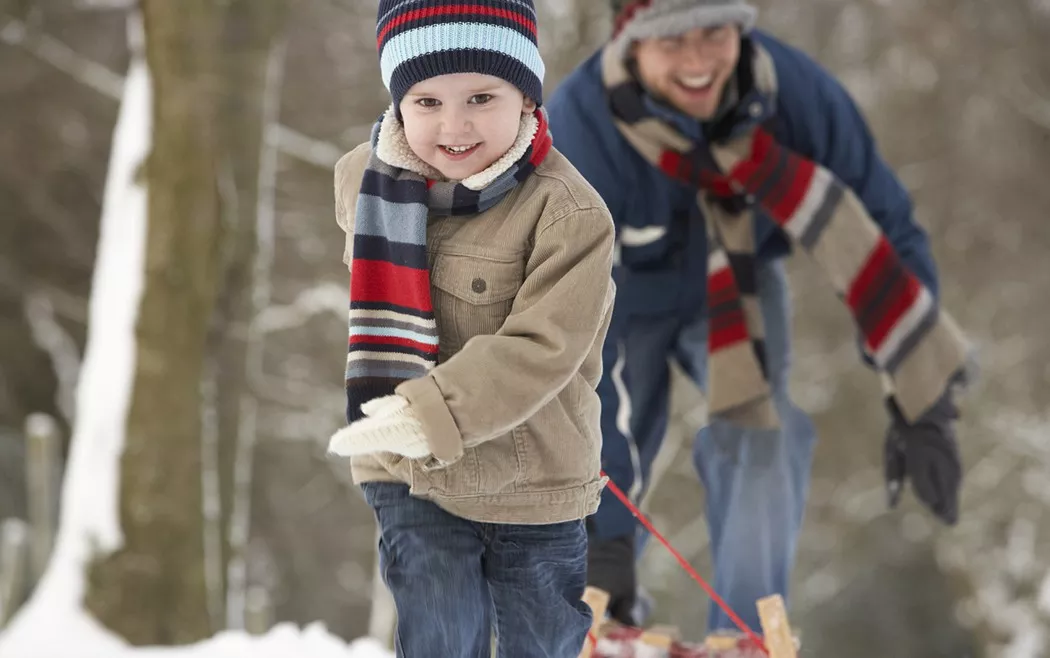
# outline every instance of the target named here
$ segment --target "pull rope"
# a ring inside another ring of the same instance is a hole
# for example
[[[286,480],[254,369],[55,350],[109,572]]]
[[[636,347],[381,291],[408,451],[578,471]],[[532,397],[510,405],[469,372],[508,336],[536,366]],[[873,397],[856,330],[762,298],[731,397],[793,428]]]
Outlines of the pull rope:
[[[602,476],[608,478],[607,487],[627,508],[638,521],[669,551],[679,564],[708,595],[726,614],[734,624],[760,648],[763,653],[769,655],[768,649],[761,638],[743,621],[692,566],[653,525],[650,521],[619,487],[602,471]],[[587,639],[593,646],[597,646],[597,637],[590,631]]]

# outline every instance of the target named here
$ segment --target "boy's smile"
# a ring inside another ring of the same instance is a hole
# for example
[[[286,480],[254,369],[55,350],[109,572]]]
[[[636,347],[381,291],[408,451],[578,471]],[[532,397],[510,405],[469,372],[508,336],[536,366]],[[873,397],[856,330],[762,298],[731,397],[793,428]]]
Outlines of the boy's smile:
[[[472,143],[474,144],[462,145],[442,145],[442,147],[446,152],[447,157],[453,160],[460,160],[465,159],[471,155],[480,147],[481,143]]]
[[[523,113],[535,111],[535,104],[513,85],[497,77],[474,73],[457,73],[434,77],[413,85],[402,99],[400,109],[407,141],[414,154],[450,180],[462,180],[484,170],[510,150],[517,138]]]

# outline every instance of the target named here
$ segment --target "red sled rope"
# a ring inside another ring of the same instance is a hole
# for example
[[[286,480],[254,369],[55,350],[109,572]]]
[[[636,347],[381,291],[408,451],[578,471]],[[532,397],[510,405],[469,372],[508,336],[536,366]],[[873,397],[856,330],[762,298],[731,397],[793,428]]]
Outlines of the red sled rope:
[[[708,595],[727,615],[733,622],[764,654],[769,655],[769,651],[762,639],[743,621],[691,565],[653,525],[649,519],[631,502],[629,498],[603,471],[602,476],[608,478],[607,487],[627,508],[638,521],[669,551],[679,564]],[[592,633],[588,633],[588,640],[594,649],[597,645],[597,637]]]

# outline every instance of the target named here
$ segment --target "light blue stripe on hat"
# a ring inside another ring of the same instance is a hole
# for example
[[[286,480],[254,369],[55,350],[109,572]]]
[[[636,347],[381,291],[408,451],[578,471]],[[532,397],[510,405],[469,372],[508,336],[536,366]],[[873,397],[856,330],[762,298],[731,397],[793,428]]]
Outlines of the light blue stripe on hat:
[[[536,44],[514,29],[492,24],[462,22],[458,23],[443,23],[416,28],[402,33],[390,39],[384,46],[381,58],[381,71],[385,85],[389,88],[392,76],[396,68],[407,61],[424,55],[451,50],[474,49],[496,52],[518,60],[528,68],[542,81],[545,73],[545,67]]]

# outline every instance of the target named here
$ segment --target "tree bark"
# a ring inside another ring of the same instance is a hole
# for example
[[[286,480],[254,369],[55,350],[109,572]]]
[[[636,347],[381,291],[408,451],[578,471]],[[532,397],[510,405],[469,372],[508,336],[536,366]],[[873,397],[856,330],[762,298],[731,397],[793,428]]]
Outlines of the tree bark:
[[[231,324],[244,315],[239,309],[250,292],[258,154],[265,131],[259,116],[269,45],[280,24],[282,1],[142,0],[141,7],[145,32],[145,52],[153,83],[153,145],[144,173],[149,192],[145,285],[137,328],[137,362],[121,470],[120,517],[125,541],[121,551],[96,561],[90,571],[86,606],[104,625],[135,645],[176,645],[196,642],[211,635],[221,624],[222,583],[206,577],[204,505],[220,502],[202,496],[202,380],[206,365],[240,331]],[[219,455],[232,455],[237,431],[225,412],[220,417],[218,437]],[[218,474],[221,490],[233,463],[224,457]]]
[[[257,310],[253,300],[265,274],[257,271],[258,220],[261,158],[269,121],[277,118],[266,116],[268,67],[284,16],[284,0],[230,0],[227,12],[237,20],[228,20],[222,35],[224,54],[221,72],[224,81],[218,116],[224,148],[220,190],[223,194],[225,222],[231,231],[223,261],[223,285],[210,332],[208,357],[214,371],[219,436],[217,460],[221,506],[222,574],[225,586],[230,560],[243,558],[243,540],[231,545],[231,523],[234,514],[238,460],[249,460],[255,432],[253,421],[254,398],[248,374],[250,327]],[[236,582],[235,587],[243,595],[244,582]],[[220,610],[221,618],[230,619],[229,610]],[[239,619],[244,616],[238,611],[232,618]]]

